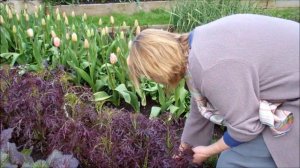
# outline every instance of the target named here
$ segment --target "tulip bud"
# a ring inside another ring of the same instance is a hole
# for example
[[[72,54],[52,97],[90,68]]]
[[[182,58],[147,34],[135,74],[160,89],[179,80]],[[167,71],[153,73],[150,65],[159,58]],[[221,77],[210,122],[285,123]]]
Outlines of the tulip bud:
[[[57,37],[55,32],[52,30],[51,31],[51,37],[53,38]]]
[[[85,12],[82,17],[82,21],[85,21],[87,18],[87,16]]]
[[[25,16],[25,20],[28,21],[29,21],[29,16],[26,12]]]
[[[62,20],[61,19],[59,12],[57,15],[57,19],[56,17],[57,21],[58,21]]]
[[[100,18],[98,22],[98,23],[100,27],[103,23],[102,24],[102,19]]]
[[[35,18],[38,18],[38,13],[37,12],[33,13],[35,14]]]
[[[10,9],[8,9],[8,13],[6,14],[8,14],[8,18],[11,19],[13,18],[13,15]]]
[[[73,42],[77,42],[77,34],[76,33],[72,33],[72,40]]]
[[[136,27],[139,26],[138,20],[136,19],[134,23],[135,28]]]
[[[123,21],[123,25],[121,26],[126,27],[127,27],[127,25],[125,21]]]
[[[102,28],[101,32],[101,36],[107,35],[106,34],[105,28]]]
[[[42,11],[42,5],[39,5],[39,10]]]
[[[91,28],[90,30],[91,32],[91,36],[94,36],[94,29]]]
[[[110,62],[111,64],[115,64],[118,60],[116,55],[113,53],[111,53],[110,56]]]
[[[46,24],[46,22],[44,18],[42,18],[41,22],[42,26],[45,26]]]
[[[88,28],[87,33],[87,37],[91,37],[91,32]]]
[[[29,28],[28,30],[27,28],[27,34],[31,39],[34,35],[33,29]]]
[[[75,29],[75,25],[73,23],[72,28],[73,32]]]
[[[114,22],[114,17],[112,16],[110,16],[110,22],[113,26]]]
[[[67,41],[68,40],[70,39],[70,34],[68,33],[67,32],[65,36]]]
[[[0,25],[4,24],[5,22],[2,15],[0,15]]]
[[[64,19],[66,17],[67,17],[65,12],[64,11],[62,15]]]
[[[131,39],[128,43],[128,48],[131,49],[132,43]]]
[[[18,13],[16,13],[16,18],[18,22],[20,19],[20,17]]]
[[[68,25],[69,24],[68,19],[69,18],[65,17],[65,24]]]
[[[8,5],[5,5],[6,13],[10,13],[9,12],[10,9]]]
[[[105,28],[105,33],[108,34],[109,34],[109,30],[107,26]]]
[[[141,30],[140,26],[137,26],[136,29],[136,35],[140,34]]]
[[[72,11],[71,16],[74,17],[75,17],[75,13],[76,12]]]
[[[87,49],[89,48],[89,43],[87,39],[85,39],[84,44],[84,48]]]
[[[59,8],[56,8],[56,14],[59,14]]]
[[[17,31],[16,27],[17,26],[13,25],[12,32],[15,34]]]
[[[124,39],[125,38],[124,33],[122,30],[120,33],[120,39]]]
[[[60,39],[58,37],[54,37],[53,39],[53,43],[55,47],[59,47],[60,45]]]
[[[49,22],[50,18],[50,15],[48,13],[47,15],[47,19]]]
[[[120,47],[117,47],[117,51],[116,49],[117,54],[121,52],[121,51]]]

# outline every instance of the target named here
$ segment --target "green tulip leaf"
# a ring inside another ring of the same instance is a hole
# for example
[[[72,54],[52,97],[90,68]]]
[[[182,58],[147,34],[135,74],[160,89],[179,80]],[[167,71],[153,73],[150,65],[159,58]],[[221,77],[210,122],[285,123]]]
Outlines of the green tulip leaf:
[[[153,106],[151,109],[150,118],[154,118],[158,116],[161,110],[161,108],[159,107]]]
[[[109,96],[106,92],[102,91],[99,91],[101,92],[97,92],[93,94],[94,96],[94,100],[97,101],[103,101],[108,99],[112,96],[110,94]]]

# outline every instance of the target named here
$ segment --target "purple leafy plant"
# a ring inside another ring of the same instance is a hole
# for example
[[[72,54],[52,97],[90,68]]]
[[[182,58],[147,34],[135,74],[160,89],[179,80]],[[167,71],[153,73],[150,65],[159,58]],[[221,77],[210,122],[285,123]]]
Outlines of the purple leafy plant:
[[[180,142],[180,136],[183,125],[183,121],[178,123],[173,120],[169,120],[169,115],[162,116],[162,118],[151,119],[141,114],[131,113],[125,110],[120,110],[109,108],[104,108],[100,111],[97,111],[92,92],[89,88],[68,85],[63,72],[46,72],[39,74],[26,73],[23,75],[19,75],[17,70],[13,70],[1,69],[0,74],[1,81],[0,86],[1,91],[0,100],[1,131],[5,128],[14,128],[12,139],[23,148],[33,146],[33,151],[39,153],[41,158],[45,158],[53,151],[51,156],[52,160],[56,160],[57,165],[48,163],[52,166],[72,167],[78,163],[73,159],[72,161],[72,156],[78,159],[81,167],[89,168],[106,167],[114,168],[123,167],[147,167],[151,168],[188,167],[191,161],[192,153],[188,153],[179,159],[172,156],[178,155],[178,149]],[[71,154],[58,159],[53,156],[60,155],[56,150]]]

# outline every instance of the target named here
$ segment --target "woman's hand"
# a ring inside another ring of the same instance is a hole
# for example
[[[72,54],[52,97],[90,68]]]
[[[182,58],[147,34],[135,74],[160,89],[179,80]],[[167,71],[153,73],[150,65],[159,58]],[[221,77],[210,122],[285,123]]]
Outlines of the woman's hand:
[[[210,152],[209,150],[209,146],[198,146],[192,149],[194,153],[193,158],[193,162],[197,164],[201,164],[208,159],[211,155],[212,154],[208,152]]]
[[[229,146],[226,145],[222,137],[221,139],[220,139],[216,142],[208,146],[198,146],[194,148],[193,149],[194,153],[193,160],[194,163],[200,164],[206,160],[211,156],[218,154],[227,149],[229,149]]]

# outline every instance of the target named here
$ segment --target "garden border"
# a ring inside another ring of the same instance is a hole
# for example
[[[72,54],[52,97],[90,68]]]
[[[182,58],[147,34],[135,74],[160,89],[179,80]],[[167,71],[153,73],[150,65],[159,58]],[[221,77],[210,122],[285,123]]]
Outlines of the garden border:
[[[69,5],[58,5],[53,8],[58,8],[63,11],[70,15],[72,11],[75,11],[77,15],[81,15],[85,13],[90,16],[99,16],[108,15],[114,13],[122,13],[131,14],[140,11],[150,11],[154,9],[158,9],[158,8],[167,10],[171,8],[175,1],[147,1],[149,2],[131,3],[118,3],[96,4],[91,4]],[[300,3],[299,0],[252,0],[258,2],[258,6],[265,8],[281,8],[300,7]],[[10,0],[4,3],[8,4],[14,8],[18,12],[24,8],[25,4],[27,4],[29,13],[35,10],[35,6],[39,5],[41,2],[41,0],[26,1],[16,0]],[[246,2],[248,0],[243,0]]]

